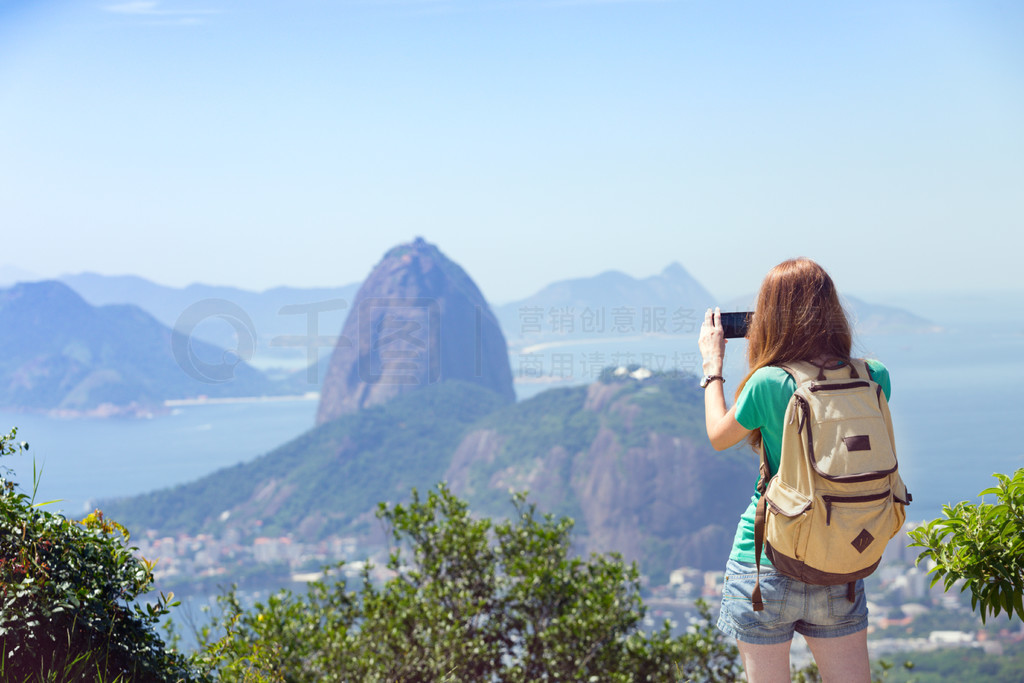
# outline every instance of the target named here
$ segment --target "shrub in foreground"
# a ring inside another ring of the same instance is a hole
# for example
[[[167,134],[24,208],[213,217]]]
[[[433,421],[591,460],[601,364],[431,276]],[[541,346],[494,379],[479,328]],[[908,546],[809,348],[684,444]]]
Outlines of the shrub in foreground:
[[[283,591],[250,609],[243,608],[234,590],[221,597],[221,612],[201,635],[203,650],[198,656],[225,681],[285,681],[289,683],[341,681],[497,681],[511,683],[542,681],[736,681],[740,677],[736,650],[710,624],[706,606],[702,607],[703,622],[683,636],[671,636],[668,624],[652,634],[639,629],[644,613],[637,569],[614,556],[575,557],[570,550],[572,520],[540,515],[521,495],[513,498],[514,516],[505,522],[471,518],[466,505],[441,485],[422,499],[415,491],[409,505],[380,506],[379,515],[389,527],[395,544],[388,565],[390,579],[375,584],[367,567],[357,588],[349,589],[344,580],[315,582],[304,596]]]
[[[79,522],[47,511],[8,477],[9,471],[3,468],[0,478],[0,679],[20,683],[74,681],[117,683],[140,681],[159,683],[198,680],[183,657],[168,651],[154,629],[158,620],[169,611],[169,598],[162,595],[147,604],[137,601],[153,584],[152,564],[132,554],[126,530],[97,511]],[[16,429],[0,437],[0,457],[27,450],[28,444],[16,442]]]
[[[1004,611],[1009,619],[1024,620],[1024,467],[1009,476],[995,473],[999,485],[980,492],[980,496],[995,495],[996,504],[960,502],[954,506],[944,505],[944,517],[930,522],[910,532],[912,545],[924,548],[917,561],[934,561],[932,586],[942,580],[947,591],[958,581],[962,582],[961,590],[970,590],[973,608],[979,612],[983,623],[988,615],[997,616]]]

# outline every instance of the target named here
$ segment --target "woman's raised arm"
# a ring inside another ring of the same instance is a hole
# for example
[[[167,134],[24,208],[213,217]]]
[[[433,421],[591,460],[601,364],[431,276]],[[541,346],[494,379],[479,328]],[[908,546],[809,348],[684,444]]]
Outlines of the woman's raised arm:
[[[720,310],[717,306],[714,310],[707,308],[698,343],[702,358],[705,388],[705,407],[706,429],[709,440],[714,449],[720,451],[739,443],[750,432],[735,419],[735,406],[727,410],[724,392],[724,380],[722,376],[726,341],[721,324]]]

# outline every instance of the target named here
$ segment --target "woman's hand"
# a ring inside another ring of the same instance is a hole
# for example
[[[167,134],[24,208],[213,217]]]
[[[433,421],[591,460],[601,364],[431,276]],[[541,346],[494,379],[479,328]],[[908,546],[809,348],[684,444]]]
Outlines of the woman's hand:
[[[724,336],[724,331],[721,324],[721,315],[720,310],[717,306],[715,309],[707,309],[701,328],[698,343],[700,352],[702,357],[703,371],[705,375],[721,375],[724,363],[725,347],[727,341]]]
[[[714,381],[705,388],[705,408],[706,428],[710,443],[716,451],[731,447],[747,436],[750,432],[735,419],[735,406],[727,409],[724,393],[723,381]],[[720,308],[706,310],[698,342],[703,361],[703,370],[705,375],[722,375],[726,341],[721,323]]]

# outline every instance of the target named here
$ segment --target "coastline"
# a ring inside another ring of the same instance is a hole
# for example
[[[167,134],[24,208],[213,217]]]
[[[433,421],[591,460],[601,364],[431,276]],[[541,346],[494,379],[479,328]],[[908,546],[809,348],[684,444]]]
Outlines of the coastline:
[[[319,400],[320,392],[307,392],[303,394],[241,397],[213,397],[201,396],[193,398],[179,399],[168,399],[163,402],[163,406],[169,408],[184,406],[223,404],[256,403],[291,401],[306,401]]]
[[[203,395],[185,399],[166,399],[158,404],[145,404],[134,402],[124,405],[106,403],[87,409],[56,408],[31,410],[12,406],[3,406],[0,410],[30,415],[39,415],[64,420],[88,418],[93,419],[123,418],[136,419],[150,419],[169,414],[173,409],[186,406],[195,406],[225,404],[265,403],[295,401],[319,401],[319,392],[307,392],[303,394],[235,397],[211,397]]]

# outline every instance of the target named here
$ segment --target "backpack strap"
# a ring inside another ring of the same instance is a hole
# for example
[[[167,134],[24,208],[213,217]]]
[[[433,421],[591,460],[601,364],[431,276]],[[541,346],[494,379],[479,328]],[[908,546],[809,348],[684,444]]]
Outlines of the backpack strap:
[[[791,376],[795,382],[798,388],[808,382],[816,379],[821,380],[825,379],[823,372],[823,368],[807,361],[795,361],[777,365],[777,367],[783,370]]]
[[[759,580],[760,576],[760,562],[764,544],[766,515],[766,496],[767,484],[770,474],[766,451],[762,442],[760,448],[761,455],[759,469],[760,475],[757,490],[759,494],[759,499],[756,507],[754,524],[755,560],[757,576],[751,598],[754,611],[763,611],[764,607]]]
[[[757,486],[757,491],[759,495],[758,503],[755,509],[754,530],[755,552],[755,561],[757,576],[751,598],[754,611],[763,611],[764,607],[760,585],[760,562],[764,546],[766,517],[766,491],[771,474],[763,439],[760,445],[759,480]],[[802,384],[812,379],[813,375],[808,372],[811,364],[797,362],[789,364],[777,366],[792,376],[798,387]]]
[[[871,379],[870,368],[865,360],[861,359],[849,359],[848,362],[851,369],[851,379],[856,379],[860,378],[869,380]]]
[[[848,370],[850,379],[870,378],[867,364],[862,360],[834,358],[819,364],[811,361],[795,361],[777,365],[791,375],[799,386],[809,381],[823,381],[827,379],[826,372],[834,372],[840,370]]]

